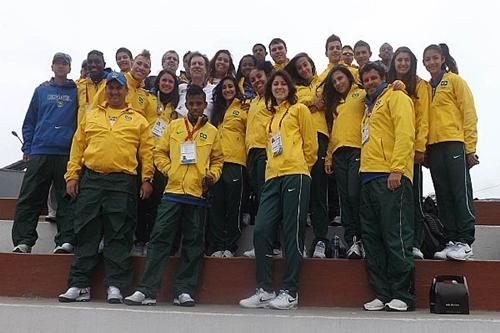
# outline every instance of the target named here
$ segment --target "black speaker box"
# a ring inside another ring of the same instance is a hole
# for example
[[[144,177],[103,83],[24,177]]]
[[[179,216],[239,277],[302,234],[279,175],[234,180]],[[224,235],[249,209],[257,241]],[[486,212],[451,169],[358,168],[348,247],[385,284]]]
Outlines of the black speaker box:
[[[469,314],[469,292],[466,279],[464,276],[443,275],[434,277],[430,291],[429,298],[430,312],[438,314]]]

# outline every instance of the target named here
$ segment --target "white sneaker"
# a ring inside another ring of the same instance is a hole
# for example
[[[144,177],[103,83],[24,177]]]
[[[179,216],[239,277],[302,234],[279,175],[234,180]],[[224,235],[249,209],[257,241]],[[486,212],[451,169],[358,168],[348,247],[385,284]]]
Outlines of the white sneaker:
[[[269,302],[269,308],[283,310],[288,310],[292,309],[297,308],[298,304],[298,292],[296,296],[297,297],[292,297],[289,292],[288,290],[281,290],[277,297],[276,297]]]
[[[434,259],[445,260],[447,259],[447,253],[453,250],[455,246],[455,243],[451,241],[449,241],[446,245],[446,247],[442,250],[434,253]]]
[[[216,251],[212,253],[211,256],[212,257],[221,258],[223,257],[223,253],[225,252],[222,251]]]
[[[69,254],[73,253],[74,249],[74,247],[72,244],[68,243],[64,243],[61,245],[56,247],[53,252],[55,254]]]
[[[136,242],[138,243],[134,244],[131,255],[136,256],[144,256],[145,250],[145,243],[141,242]]]
[[[369,311],[379,311],[384,310],[385,306],[383,302],[377,298],[375,298],[375,299],[371,301],[364,304],[363,306],[364,310]]]
[[[15,246],[12,252],[17,253],[31,253],[31,247],[25,244],[20,244],[16,246]]]
[[[75,287],[71,287],[64,293],[59,295],[58,298],[59,302],[85,302],[90,300],[90,287],[82,288]]]
[[[273,249],[273,256],[276,257],[282,257],[282,251],[279,249]]]
[[[122,303],[123,299],[120,289],[114,286],[109,286],[107,290],[107,302],[111,304],[117,304]]]
[[[255,249],[251,248],[253,249],[244,252],[243,255],[243,256],[248,257],[255,257]],[[273,249],[273,256],[276,257],[281,257],[282,255],[282,251],[279,249]]]
[[[423,254],[419,248],[413,247],[412,250],[412,254],[415,260],[416,259],[424,259],[424,255]]]
[[[195,304],[195,302],[193,298],[187,293],[183,293],[178,296],[179,297],[174,298],[173,303],[175,305],[186,307],[193,307]]]
[[[390,302],[386,303],[385,308],[386,306],[387,311],[400,311],[405,312],[403,311],[408,311],[408,306],[405,302],[398,299],[392,299]]]
[[[454,248],[447,252],[446,256],[447,258],[452,260],[463,261],[468,259],[473,256],[473,252],[471,247],[468,244],[460,242],[456,242]]]
[[[269,304],[269,302],[275,298],[276,296],[275,292],[268,292],[262,289],[263,288],[257,288],[255,294],[247,298],[240,300],[239,304],[241,307],[248,308],[267,308]]]
[[[225,250],[224,252],[223,250],[222,257],[225,258],[230,258],[234,257],[233,253],[231,251],[227,250]]]
[[[365,258],[365,254],[363,246],[361,241],[358,241],[354,235],[353,240],[353,244],[349,249],[347,252],[346,257],[349,259],[361,259]]]
[[[253,248],[250,250],[248,250],[243,253],[243,256],[248,257],[255,257],[255,249]]]
[[[326,248],[325,243],[322,241],[318,241],[315,246],[315,249],[313,254],[313,258],[326,258],[325,250]]]
[[[147,297],[143,293],[139,291],[135,291],[132,295],[129,296],[124,299],[124,303],[127,305],[156,305],[156,299],[151,298]]]

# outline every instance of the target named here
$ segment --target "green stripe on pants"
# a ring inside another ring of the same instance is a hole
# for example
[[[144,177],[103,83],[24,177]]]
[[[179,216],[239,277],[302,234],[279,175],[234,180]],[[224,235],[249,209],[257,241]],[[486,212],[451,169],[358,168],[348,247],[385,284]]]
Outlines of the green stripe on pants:
[[[411,182],[403,176],[401,180],[401,186],[392,192],[387,187],[387,175],[362,185],[361,196],[360,214],[363,243],[366,253],[369,280],[375,290],[376,297],[385,303],[395,298],[406,302],[411,309],[415,305],[414,284],[415,269],[412,253],[412,244],[413,234],[411,221],[413,213],[413,199]]]
[[[291,295],[295,295],[297,291],[304,246],[304,235],[309,204],[311,178],[302,174],[277,177],[269,180],[265,183],[254,231],[254,244],[256,256],[256,273],[257,287],[272,291],[272,262],[273,246],[278,225],[282,222],[284,235],[284,254],[286,267],[284,273],[282,289],[289,290]]]
[[[211,241],[214,246],[214,251],[222,251],[227,250],[234,252],[237,248],[237,242],[241,234],[241,220],[245,178],[246,171],[244,166],[233,163],[224,163],[221,177],[218,182],[214,185],[212,192],[213,194],[212,205],[209,211],[209,218],[208,223]]]
[[[474,211],[472,187],[470,175],[466,160],[464,145],[462,142],[444,142],[428,146],[428,154],[431,174],[436,195],[439,214],[439,218],[445,227],[446,233],[447,241],[460,242],[472,244],[475,238],[475,215]]]
[[[182,293],[187,293],[193,296],[196,290],[203,263],[204,235],[206,212],[206,208],[198,206],[162,201],[158,210],[157,220],[155,222],[148,247],[147,258],[143,277],[137,289],[146,295],[155,298],[158,293],[166,264],[170,256],[171,250],[179,229],[182,233],[182,246],[180,262],[177,268],[172,290],[173,296],[176,297]]]
[[[69,287],[90,287],[93,273],[99,260],[98,248],[102,237],[104,241],[103,255],[105,270],[105,285],[123,288],[130,284],[132,276],[132,267],[130,258],[133,230],[135,224],[137,209],[137,193],[136,176],[121,173],[101,174],[86,169],[80,182],[79,193],[76,199],[75,224],[75,230],[78,244],[76,248],[74,261],[70,269],[68,283]]]
[[[311,185],[310,204],[311,220],[315,238],[315,242],[320,240],[328,244],[327,236],[329,221],[328,217],[327,200],[328,179],[324,169],[325,157],[328,144],[328,139],[324,134],[318,133],[318,158],[311,170]]]
[[[46,204],[50,185],[53,184],[58,205],[58,208],[56,213],[57,233],[54,240],[57,246],[66,243],[75,244],[73,225],[72,205],[68,197],[66,197],[66,185],[64,177],[68,160],[68,155],[31,155],[27,165],[27,169],[23,179],[19,197],[16,204],[16,210],[12,232],[12,238],[14,245],[25,244],[30,246],[34,245],[38,237],[36,230],[38,223],[38,219],[41,212]]]
[[[344,238],[349,248],[353,243],[353,237],[356,236],[357,240],[361,240],[361,232],[359,216],[360,195],[361,183],[359,174],[360,160],[360,149],[351,147],[341,147],[333,153],[333,171],[335,176],[340,202],[341,222],[344,229]]]

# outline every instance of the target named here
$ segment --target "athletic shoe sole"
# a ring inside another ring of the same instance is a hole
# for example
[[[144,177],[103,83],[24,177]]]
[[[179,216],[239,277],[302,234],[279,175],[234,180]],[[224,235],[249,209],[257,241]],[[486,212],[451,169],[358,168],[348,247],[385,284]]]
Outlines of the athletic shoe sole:
[[[147,306],[155,306],[156,304],[156,300],[145,300],[141,302],[138,302],[130,300],[126,298],[125,298],[123,302],[124,304],[134,306],[146,305]]]
[[[174,299],[173,304],[177,306],[188,307],[193,307],[195,306],[195,302],[194,301],[190,301],[184,302],[182,303],[178,301],[180,300]]]
[[[90,297],[86,297],[84,298],[78,297],[75,299],[59,296],[58,298],[59,302],[65,303],[78,302],[88,302],[90,301]]]

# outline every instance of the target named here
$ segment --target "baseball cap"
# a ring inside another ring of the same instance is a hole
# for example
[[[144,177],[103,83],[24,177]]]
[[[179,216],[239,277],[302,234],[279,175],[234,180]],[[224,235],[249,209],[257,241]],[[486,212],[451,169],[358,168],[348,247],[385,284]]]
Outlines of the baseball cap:
[[[119,72],[111,71],[106,77],[106,82],[109,82],[115,80],[123,87],[127,86],[127,80],[123,73]]]
[[[71,65],[71,59],[70,55],[67,54],[62,52],[58,52],[54,55],[53,59],[53,63],[58,59],[62,60],[69,65]]]

